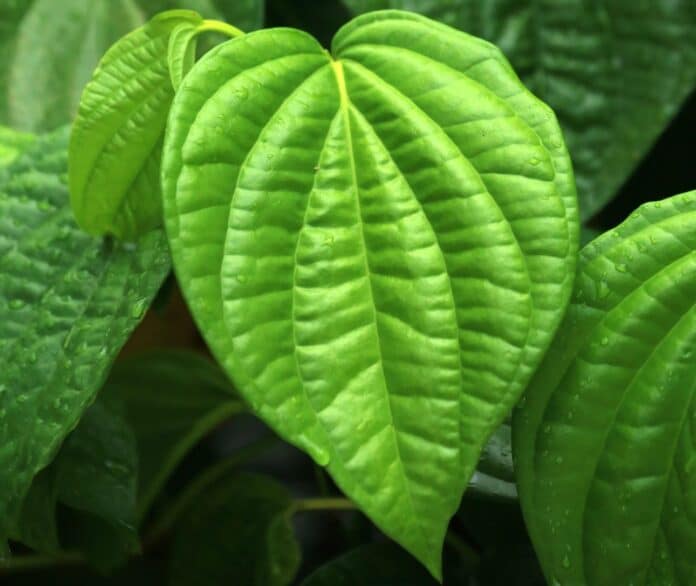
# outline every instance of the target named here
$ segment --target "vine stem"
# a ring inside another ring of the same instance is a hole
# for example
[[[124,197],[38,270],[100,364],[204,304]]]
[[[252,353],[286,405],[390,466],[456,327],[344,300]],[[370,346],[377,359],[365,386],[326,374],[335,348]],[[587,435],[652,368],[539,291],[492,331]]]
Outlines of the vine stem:
[[[54,555],[46,555],[42,554],[18,556],[0,560],[0,575],[20,572],[31,571],[46,568],[64,566],[82,565],[85,561],[84,556],[78,552],[67,552]]]
[[[294,508],[294,512],[332,510],[356,510],[357,508],[353,502],[345,498],[340,498],[315,498],[299,499],[295,501]]]
[[[234,38],[245,35],[243,31],[229,24],[218,20],[206,19],[196,28],[200,32],[217,32],[232,38]]]

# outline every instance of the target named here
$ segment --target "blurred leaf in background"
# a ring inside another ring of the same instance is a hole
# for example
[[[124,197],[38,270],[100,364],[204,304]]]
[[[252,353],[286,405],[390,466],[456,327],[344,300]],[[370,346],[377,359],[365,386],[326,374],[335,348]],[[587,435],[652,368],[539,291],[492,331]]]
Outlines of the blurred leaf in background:
[[[563,129],[575,169],[582,219],[589,219],[611,199],[639,163],[696,85],[696,4],[691,0],[628,1],[624,0],[493,0],[487,3],[476,0],[343,0],[355,13],[386,8],[413,10],[494,43],[501,48],[527,86],[554,109]]]

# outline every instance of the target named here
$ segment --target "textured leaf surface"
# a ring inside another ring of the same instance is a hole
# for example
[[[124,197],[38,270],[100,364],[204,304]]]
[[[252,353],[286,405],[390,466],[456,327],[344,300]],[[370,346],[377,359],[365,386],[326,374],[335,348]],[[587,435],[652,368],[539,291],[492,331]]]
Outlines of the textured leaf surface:
[[[108,233],[127,240],[136,239],[142,234],[161,225],[160,159],[164,128],[174,92],[168,66],[168,48],[172,31],[182,24],[198,25],[203,21],[197,13],[189,11],[170,11],[158,15],[145,25],[120,40],[106,53],[82,95],[78,115],[73,127],[70,143],[70,181],[71,201],[78,223],[90,233],[99,235]]]
[[[436,586],[436,582],[402,550],[393,544],[384,543],[364,546],[349,552],[330,562],[316,571],[303,581],[301,586],[349,586],[373,584],[383,586]]]
[[[166,351],[131,359],[117,364],[111,374],[104,390],[105,396],[114,398],[122,403],[126,418],[136,434],[139,454],[138,495],[138,517],[143,516],[171,473],[187,452],[210,430],[244,408],[239,398],[235,396],[225,375],[207,359],[188,352]]]
[[[575,294],[567,315],[514,420],[513,436],[519,489],[526,520],[548,579],[563,584],[613,585],[618,584],[666,584],[685,586],[696,583],[696,359],[696,191],[640,207],[624,224],[592,242],[581,253]]]
[[[285,489],[267,478],[248,474],[240,474],[222,479],[206,493],[205,497],[197,502],[179,523],[172,550],[170,581],[171,586],[225,586],[229,584],[242,584],[252,586],[286,586],[292,582],[300,562],[300,552],[290,522],[293,501]]]
[[[62,131],[40,140],[11,166],[0,189],[0,362],[3,366],[0,372],[0,539],[17,516],[22,500],[35,474],[52,460],[62,440],[75,425],[101,385],[112,361],[131,332],[140,320],[169,269],[169,257],[164,235],[159,231],[147,235],[136,245],[123,246],[90,238],[77,227],[72,218],[65,182],[67,155],[67,133]]]
[[[35,478],[24,502],[21,515],[11,537],[41,552],[55,552],[62,546],[83,551],[97,564],[104,563],[103,555],[93,555],[98,552],[85,536],[98,528],[100,538],[116,546],[109,558],[117,559],[138,540],[135,530],[137,482],[137,452],[135,436],[116,406],[100,399],[85,412],[76,429],[68,436],[54,461]],[[59,502],[73,510],[61,517],[70,525],[69,537],[79,536],[76,543],[59,542],[56,514],[56,506]]]
[[[30,131],[51,130],[71,120],[75,114],[81,93],[99,59],[116,40],[142,23],[142,14],[134,0],[61,0],[59,4],[52,0],[34,0],[24,17],[18,31],[10,71],[8,91],[9,124],[15,127]]]
[[[582,218],[588,218],[610,200],[696,85],[696,4],[691,0],[658,0],[647,2],[563,0],[493,0],[485,2],[478,0],[343,0],[356,12],[386,8],[399,8],[413,10],[494,42],[507,55],[527,86],[554,109],[564,132],[575,168]]]
[[[496,47],[413,14],[385,11],[357,19],[338,32],[331,57],[308,35],[288,28],[255,32],[213,50],[191,70],[174,102],[167,135],[163,172],[166,223],[179,279],[193,313],[211,348],[256,412],[287,439],[306,450],[329,470],[341,488],[388,534],[396,538],[438,574],[442,537],[486,441],[518,398],[555,329],[570,292],[577,244],[575,197],[569,160],[552,112],[524,89]]]

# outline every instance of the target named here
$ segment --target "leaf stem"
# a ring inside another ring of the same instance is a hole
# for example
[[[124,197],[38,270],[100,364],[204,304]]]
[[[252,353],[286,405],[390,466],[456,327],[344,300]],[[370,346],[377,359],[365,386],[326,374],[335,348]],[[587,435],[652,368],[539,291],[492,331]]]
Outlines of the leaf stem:
[[[0,561],[0,575],[35,570],[45,568],[63,566],[82,565],[85,561],[84,556],[78,552],[65,552],[53,555],[41,554],[22,555],[8,558]]]
[[[294,512],[310,511],[333,510],[356,510],[357,508],[355,504],[351,501],[349,499],[337,497],[338,498],[315,498],[299,499],[295,501]]]
[[[245,33],[241,30],[229,24],[218,20],[206,19],[197,28],[198,32],[217,32],[232,38],[243,36]]]
[[[182,512],[186,509],[211,485],[244,462],[267,450],[280,441],[276,436],[268,436],[240,449],[228,458],[217,463],[204,470],[201,474],[186,486],[173,503],[153,524],[142,541],[145,549],[158,541],[171,529]]]

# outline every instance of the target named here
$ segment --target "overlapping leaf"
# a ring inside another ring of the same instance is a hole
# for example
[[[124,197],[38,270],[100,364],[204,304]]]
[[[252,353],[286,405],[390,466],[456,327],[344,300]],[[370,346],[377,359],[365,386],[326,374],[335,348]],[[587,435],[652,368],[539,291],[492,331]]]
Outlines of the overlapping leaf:
[[[79,229],[72,218],[65,181],[67,170],[67,133],[62,131],[38,141],[10,167],[0,188],[0,361],[3,366],[0,372],[0,540],[17,518],[24,497],[35,474],[51,461],[63,439],[75,425],[101,385],[115,356],[144,313],[169,269],[169,255],[162,231],[150,233],[134,246],[92,239]]]
[[[593,585],[634,584],[687,586],[696,583],[696,316],[696,191],[640,207],[625,223],[586,246],[580,254],[577,288],[569,311],[514,420],[513,435],[519,491],[527,523],[548,580],[553,583]]]
[[[71,201],[78,223],[90,233],[99,235],[109,233],[124,239],[131,240],[161,224],[160,160],[164,128],[174,92],[169,69],[168,49],[172,32],[183,24],[193,28],[203,22],[196,12],[178,10],[163,13],[122,39],[107,52],[82,95],[78,116],[73,126],[70,144],[70,181]]]
[[[264,477],[250,474],[239,474],[223,478],[208,490],[204,498],[195,503],[179,523],[172,551],[170,585],[175,586],[224,586],[232,583],[253,586],[286,586],[291,583],[299,566],[300,552],[290,521],[293,502],[291,497],[283,487]]]
[[[518,398],[559,322],[571,288],[578,234],[572,171],[554,115],[521,85],[507,62],[494,46],[414,14],[382,11],[357,19],[342,29],[334,40],[333,59],[309,35],[285,28],[252,33],[215,49],[194,67],[174,101],[164,152],[165,215],[178,277],[193,313],[212,349],[258,414],[290,441],[308,451],[375,522],[438,573],[442,538],[485,442]]]
[[[356,12],[388,8],[413,10],[487,39],[500,46],[528,86],[554,109],[565,134],[576,172],[582,218],[588,218],[610,199],[635,167],[696,85],[696,5],[690,0],[657,0],[649,2],[630,2],[615,0],[589,3],[583,0],[545,1],[496,0],[485,2],[478,0],[343,0]]]
[[[136,435],[139,455],[138,492],[138,516],[140,520],[175,467],[192,446],[215,426],[244,409],[239,398],[234,395],[228,380],[220,370],[207,359],[188,352],[168,351],[126,360],[116,365],[104,389],[105,396],[116,399],[123,404],[125,416]]]

